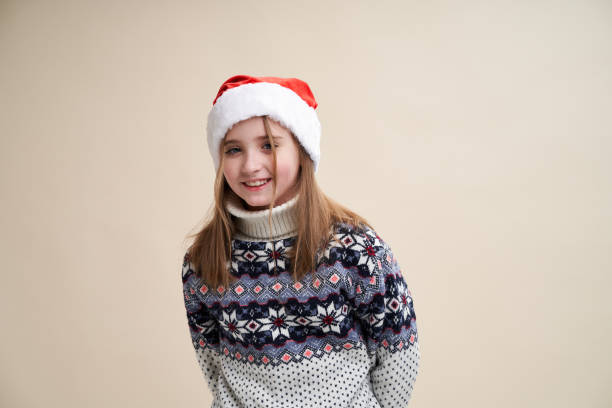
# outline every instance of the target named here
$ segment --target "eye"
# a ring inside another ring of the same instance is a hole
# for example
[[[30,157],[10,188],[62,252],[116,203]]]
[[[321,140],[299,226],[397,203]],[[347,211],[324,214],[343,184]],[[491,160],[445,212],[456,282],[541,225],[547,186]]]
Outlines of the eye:
[[[235,151],[239,150],[239,148],[235,147],[230,149],[225,152],[226,154],[231,155],[235,153]]]
[[[264,148],[267,150],[271,150],[271,145],[270,143],[266,143],[265,145],[264,143]],[[278,144],[273,145],[276,147],[274,148],[278,147]]]

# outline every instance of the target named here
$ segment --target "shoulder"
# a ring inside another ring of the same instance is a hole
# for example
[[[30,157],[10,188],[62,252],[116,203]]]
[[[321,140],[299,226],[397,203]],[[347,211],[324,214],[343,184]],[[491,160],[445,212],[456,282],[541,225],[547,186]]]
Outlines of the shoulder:
[[[357,226],[345,223],[336,223],[332,228],[332,239],[325,248],[319,260],[319,264],[333,265],[340,264],[345,268],[357,271],[361,276],[371,276],[377,274],[386,267],[391,265],[394,260],[393,255],[389,246],[378,234],[374,229],[366,225],[361,225]]]
[[[189,251],[188,251],[183,255],[182,270],[182,275],[183,279],[191,273],[193,273],[193,270],[191,262],[191,255]]]
[[[367,225],[362,224],[358,225],[348,224],[349,223],[339,222],[332,227],[334,237],[341,241],[343,245],[354,248],[356,246],[362,246],[366,249],[368,248],[376,250],[381,250],[389,248],[388,245],[374,229]]]
[[[191,284],[194,285],[198,283],[199,281],[197,270],[195,266],[195,263],[189,250],[183,255],[182,268],[181,272],[183,285]]]

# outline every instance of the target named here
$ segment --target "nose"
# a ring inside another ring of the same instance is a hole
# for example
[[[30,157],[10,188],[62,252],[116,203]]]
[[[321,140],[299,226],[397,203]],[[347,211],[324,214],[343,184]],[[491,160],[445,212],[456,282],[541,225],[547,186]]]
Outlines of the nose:
[[[242,166],[242,170],[244,174],[248,176],[253,175],[263,167],[264,161],[262,155],[257,151],[252,149],[248,149],[245,155],[243,155],[244,159]]]

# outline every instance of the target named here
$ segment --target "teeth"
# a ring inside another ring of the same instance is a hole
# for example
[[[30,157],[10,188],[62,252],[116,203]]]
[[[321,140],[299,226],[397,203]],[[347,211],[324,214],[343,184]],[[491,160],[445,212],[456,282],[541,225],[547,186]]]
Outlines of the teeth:
[[[249,186],[259,186],[264,184],[269,180],[261,180],[263,181],[251,182],[246,182],[245,184]]]

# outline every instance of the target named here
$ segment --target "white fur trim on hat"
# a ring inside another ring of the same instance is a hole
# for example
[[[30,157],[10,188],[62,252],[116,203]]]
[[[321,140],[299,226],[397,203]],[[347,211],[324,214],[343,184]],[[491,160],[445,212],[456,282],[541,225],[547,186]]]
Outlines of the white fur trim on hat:
[[[207,126],[207,136],[208,146],[214,162],[215,169],[218,169],[220,161],[219,152],[220,143],[234,124],[251,117],[267,115],[291,131],[301,144],[314,162],[314,168],[316,173],[320,157],[320,145],[321,125],[314,109],[310,106],[298,95],[290,89],[275,83],[263,82],[246,84],[226,90],[217,100],[208,115]]]

